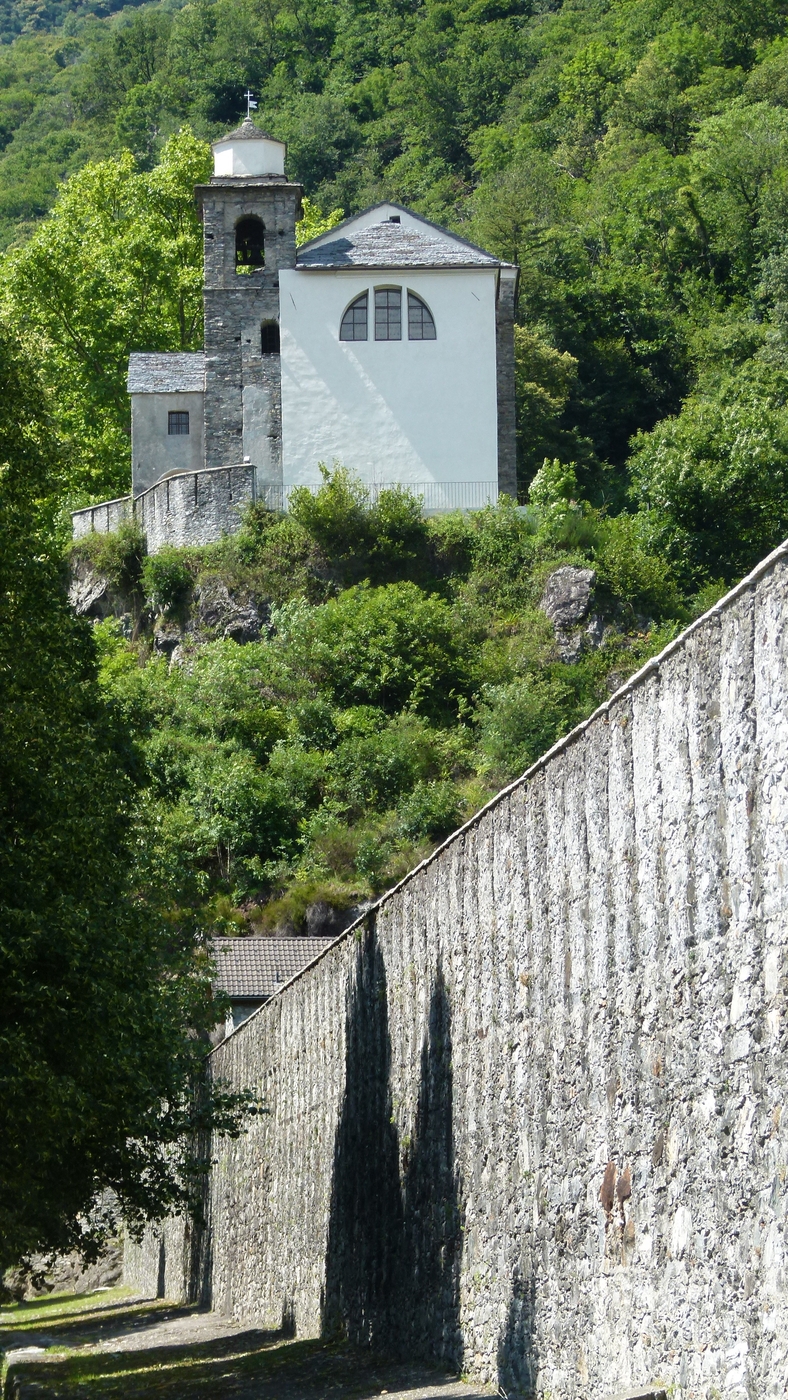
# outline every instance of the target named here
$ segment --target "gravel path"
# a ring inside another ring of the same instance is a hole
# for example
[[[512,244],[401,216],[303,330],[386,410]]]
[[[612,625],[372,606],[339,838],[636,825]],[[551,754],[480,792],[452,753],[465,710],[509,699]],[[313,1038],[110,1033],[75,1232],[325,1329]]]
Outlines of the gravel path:
[[[419,1366],[393,1363],[343,1345],[315,1340],[284,1340],[281,1335],[245,1327],[210,1312],[132,1298],[87,1294],[80,1310],[58,1315],[54,1298],[52,1316],[46,1316],[48,1301],[38,1304],[28,1322],[22,1310],[0,1315],[0,1346],[7,1363],[3,1400],[57,1399],[135,1400],[155,1394],[171,1400],[304,1400],[368,1400],[385,1395],[386,1400],[490,1400],[490,1395],[449,1376]]]

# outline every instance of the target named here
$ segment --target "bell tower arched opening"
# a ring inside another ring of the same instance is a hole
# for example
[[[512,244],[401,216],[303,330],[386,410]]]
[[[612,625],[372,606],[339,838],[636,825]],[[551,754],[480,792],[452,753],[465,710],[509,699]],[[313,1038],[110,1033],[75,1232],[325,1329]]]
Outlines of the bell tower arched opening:
[[[244,271],[251,269],[263,268],[265,264],[265,254],[264,247],[265,227],[262,220],[256,216],[249,215],[240,219],[235,227],[235,257],[236,271]]]

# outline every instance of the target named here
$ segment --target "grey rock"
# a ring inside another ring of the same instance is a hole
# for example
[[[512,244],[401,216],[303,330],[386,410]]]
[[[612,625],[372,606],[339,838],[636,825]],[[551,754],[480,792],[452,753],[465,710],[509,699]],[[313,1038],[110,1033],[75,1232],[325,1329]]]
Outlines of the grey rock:
[[[78,616],[102,619],[114,612],[114,596],[108,579],[93,570],[87,561],[78,559],[73,563],[68,592],[69,603]]]
[[[217,576],[206,580],[195,592],[196,612],[196,624],[202,630],[242,643],[258,640],[267,615],[252,599],[238,600],[231,595],[224,581]]]
[[[590,606],[592,592],[596,577],[594,569],[565,565],[554,571],[546,581],[539,606],[556,628],[565,628],[581,622],[587,614]]]
[[[368,902],[344,909],[337,909],[324,901],[319,900],[308,906],[305,914],[307,934],[311,936],[338,936],[366,911],[369,906]]]
[[[183,638],[182,630],[179,626],[164,619],[160,619],[154,629],[153,637],[155,650],[171,659],[176,650],[181,645]]]
[[[560,659],[567,664],[572,664],[578,661],[588,648],[588,638],[582,630],[576,630],[570,633],[561,628],[555,628],[555,639]]]
[[[604,619],[598,614],[593,614],[589,620],[585,629],[585,634],[592,649],[597,649],[603,642],[605,638],[606,628]]]

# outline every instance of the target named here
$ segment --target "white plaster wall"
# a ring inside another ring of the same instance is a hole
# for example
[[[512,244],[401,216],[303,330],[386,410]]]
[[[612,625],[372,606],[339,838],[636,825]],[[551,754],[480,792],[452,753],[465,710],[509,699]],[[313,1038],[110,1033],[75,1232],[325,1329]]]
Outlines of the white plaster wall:
[[[132,439],[132,490],[135,497],[164,476],[173,472],[202,470],[204,463],[203,392],[185,393],[131,394]],[[169,411],[189,411],[189,435],[168,435],[168,415]]]
[[[285,485],[320,483],[318,463],[337,460],[369,482],[413,484],[429,482],[497,482],[497,424],[495,310],[496,269],[380,272],[280,271],[283,464]],[[383,286],[403,288],[403,339],[397,343],[374,341],[374,288]],[[366,289],[370,294],[369,339],[363,343],[339,341],[341,317],[348,304]],[[433,313],[437,334],[435,342],[407,340],[407,289],[421,296]]]

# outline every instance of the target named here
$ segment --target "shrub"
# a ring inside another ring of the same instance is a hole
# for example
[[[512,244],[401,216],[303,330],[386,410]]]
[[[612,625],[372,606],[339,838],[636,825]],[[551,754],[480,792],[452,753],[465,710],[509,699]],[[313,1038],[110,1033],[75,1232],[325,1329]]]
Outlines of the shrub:
[[[410,840],[424,839],[441,840],[459,826],[462,818],[462,798],[456,787],[450,782],[419,782],[413,790],[399,805],[399,823],[403,835]]]
[[[148,556],[142,566],[142,578],[146,600],[155,611],[170,614],[176,613],[185,605],[191,592],[193,581],[192,574],[181,551],[165,544],[157,554]]]
[[[447,716],[456,710],[457,698],[467,686],[468,672],[463,638],[458,633],[449,607],[440,597],[427,595],[412,583],[397,583],[378,588],[361,585],[349,589],[321,607],[312,609],[291,606],[276,617],[283,627],[281,638],[290,664],[332,696],[339,706],[378,705],[393,713],[406,708],[436,717]]]
[[[103,575],[118,592],[127,595],[137,593],[140,588],[146,551],[145,536],[134,521],[123,522],[117,531],[105,534],[96,532],[83,537],[74,544],[70,552],[71,559],[84,558],[97,573]]]

